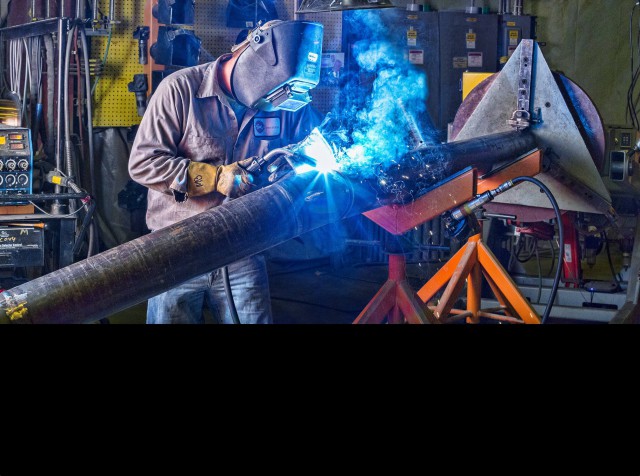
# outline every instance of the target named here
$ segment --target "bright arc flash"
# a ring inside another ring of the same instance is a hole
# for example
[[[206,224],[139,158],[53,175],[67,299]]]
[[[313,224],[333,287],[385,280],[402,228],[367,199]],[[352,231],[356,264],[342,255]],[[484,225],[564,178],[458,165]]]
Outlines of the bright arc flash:
[[[302,173],[314,169],[322,173],[328,173],[339,168],[334,151],[324,137],[317,127],[293,149],[294,153],[305,156],[315,165],[308,163],[304,163],[295,169],[297,173]]]

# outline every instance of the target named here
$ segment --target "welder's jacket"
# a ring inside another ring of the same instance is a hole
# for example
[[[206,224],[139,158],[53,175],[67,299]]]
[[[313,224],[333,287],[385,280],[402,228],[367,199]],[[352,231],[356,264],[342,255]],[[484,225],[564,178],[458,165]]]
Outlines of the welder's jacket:
[[[227,164],[253,156],[261,156],[271,150],[302,141],[322,119],[321,114],[309,105],[295,112],[280,111],[266,112],[246,109],[241,126],[237,122],[235,114],[217,80],[217,68],[220,58],[214,62],[180,70],[163,79],[150,99],[133,144],[129,161],[129,172],[132,179],[148,188],[147,225],[150,230],[159,229],[221,204],[227,198],[218,192],[196,197],[185,197],[187,190],[187,174],[190,161],[207,162],[215,166]]]

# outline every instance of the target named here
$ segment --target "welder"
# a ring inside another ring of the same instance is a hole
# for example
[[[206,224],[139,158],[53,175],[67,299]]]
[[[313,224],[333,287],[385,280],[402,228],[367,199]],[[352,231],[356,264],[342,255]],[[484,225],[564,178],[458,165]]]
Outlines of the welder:
[[[233,46],[230,52],[209,63],[182,69],[165,77],[151,97],[134,140],[129,161],[129,173],[134,180],[148,188],[147,226],[152,232],[246,194],[257,188],[260,180],[249,164],[269,151],[302,141],[321,121],[323,116],[310,104],[309,90],[319,83],[323,33],[323,25],[314,22],[273,20],[250,30],[245,39]],[[203,310],[206,303],[217,322],[232,323],[222,269],[193,279],[150,299],[147,306],[147,323],[205,323]],[[228,283],[240,323],[272,324],[267,270],[264,255],[254,255],[228,265]]]

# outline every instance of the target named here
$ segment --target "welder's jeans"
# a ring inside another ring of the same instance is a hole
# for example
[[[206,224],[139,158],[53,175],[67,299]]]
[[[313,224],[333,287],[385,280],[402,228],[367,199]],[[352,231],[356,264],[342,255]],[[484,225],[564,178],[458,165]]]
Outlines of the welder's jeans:
[[[216,322],[233,324],[225,291],[222,271],[219,269],[200,276],[148,300],[147,324],[204,324],[203,305],[207,304]],[[240,322],[244,324],[272,324],[272,319],[267,269],[264,256],[257,255],[228,264],[228,272],[233,298]]]

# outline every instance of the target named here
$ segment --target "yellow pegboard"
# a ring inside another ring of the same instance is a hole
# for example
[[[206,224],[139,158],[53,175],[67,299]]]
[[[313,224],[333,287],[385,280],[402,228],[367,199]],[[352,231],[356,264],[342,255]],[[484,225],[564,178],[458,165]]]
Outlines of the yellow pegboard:
[[[146,2],[157,4],[157,0],[115,0],[116,11],[115,19],[118,23],[114,24],[105,68],[95,90],[93,123],[95,127],[129,127],[140,123],[140,118],[137,114],[135,94],[128,91],[128,85],[133,79],[133,75],[145,73],[144,66],[138,63],[138,41],[132,37],[136,27],[145,25],[144,13]],[[227,28],[225,12],[229,0],[195,0],[195,33],[202,41],[201,63],[207,61],[229,51],[240,31],[240,28]],[[298,15],[299,20],[319,21],[325,25],[324,51],[341,51],[341,14],[333,12],[326,14],[314,14]],[[336,101],[337,90],[318,91],[314,96],[314,105],[323,112],[329,111]],[[295,0],[273,0],[280,19],[295,19]],[[92,36],[92,58],[103,58],[109,41],[107,36]],[[99,0],[98,5],[101,12],[108,12],[109,0]]]
[[[137,26],[144,24],[144,0],[117,0],[114,20],[118,22],[113,27],[105,68],[102,76],[99,80],[94,95],[94,111],[93,124],[97,127],[127,127],[140,123],[140,118],[137,114],[135,94],[128,91],[128,83],[132,81],[134,75],[144,73],[143,66],[138,63],[138,42],[133,37],[133,32]],[[109,40],[104,36],[93,36],[92,41],[92,57],[103,59]],[[98,3],[101,12],[108,12],[109,0],[103,0]]]

